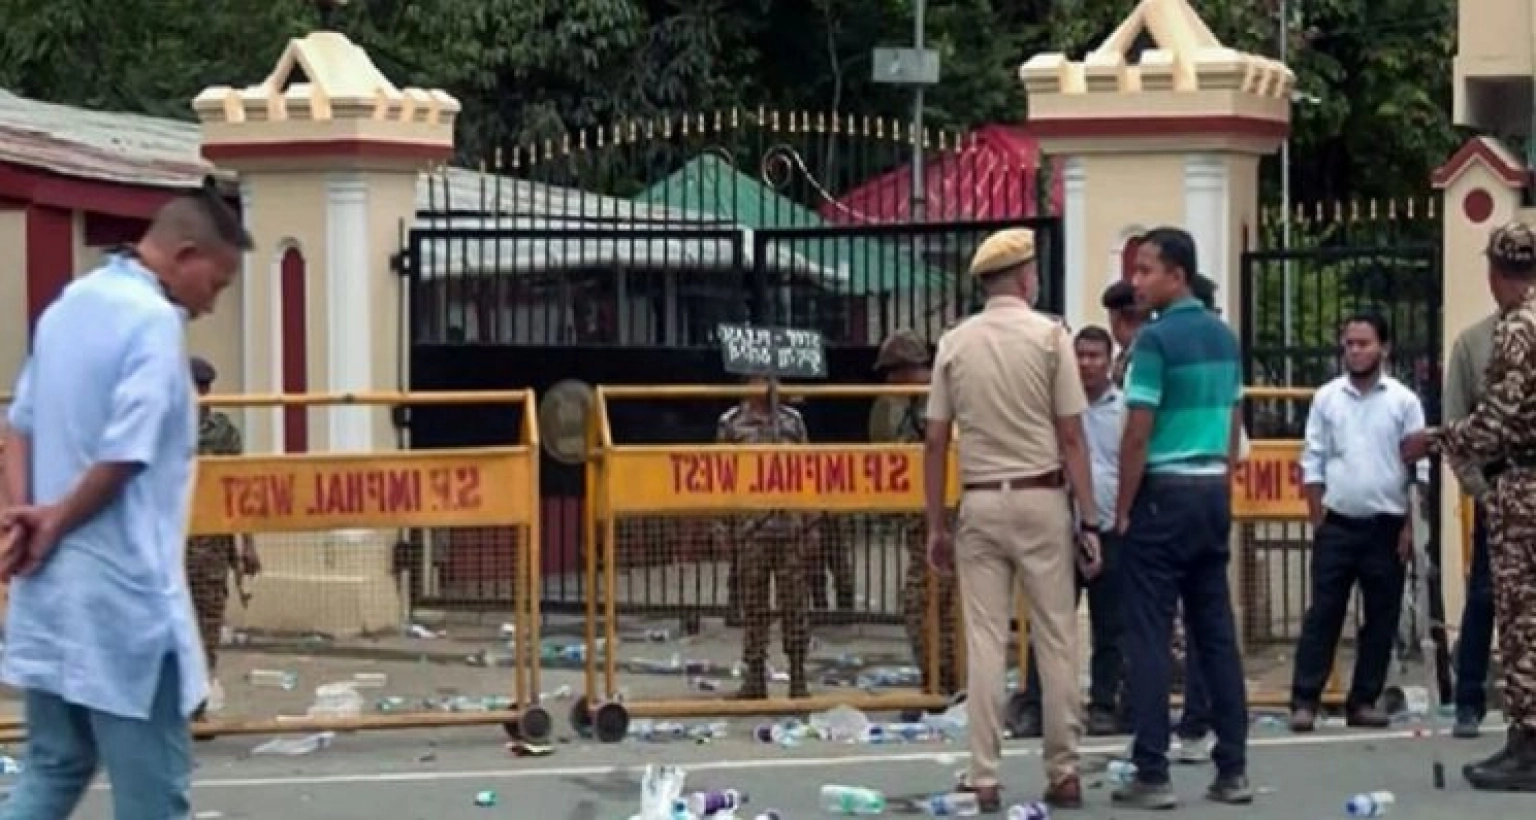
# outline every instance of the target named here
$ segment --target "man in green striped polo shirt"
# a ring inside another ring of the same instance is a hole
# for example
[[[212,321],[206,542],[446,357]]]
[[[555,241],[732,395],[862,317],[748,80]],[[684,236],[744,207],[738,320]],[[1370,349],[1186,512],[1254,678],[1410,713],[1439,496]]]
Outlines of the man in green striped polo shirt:
[[[1176,805],[1168,774],[1170,658],[1168,648],[1177,606],[1182,603],[1186,630],[1207,689],[1216,744],[1211,753],[1218,773],[1206,796],[1222,803],[1249,803],[1254,796],[1246,777],[1247,704],[1227,575],[1231,516],[1228,470],[1239,451],[1241,372],[1239,345],[1231,330],[1190,289],[1198,269],[1194,240],[1185,230],[1161,227],[1146,234],[1138,250],[1133,280],[1140,302],[1158,314],[1138,333],[1125,382],[1127,418],[1121,446],[1115,526],[1122,537],[1122,581],[1128,690],[1135,730],[1132,753],[1138,776],[1114,794],[1115,801],[1131,808],[1166,809]]]

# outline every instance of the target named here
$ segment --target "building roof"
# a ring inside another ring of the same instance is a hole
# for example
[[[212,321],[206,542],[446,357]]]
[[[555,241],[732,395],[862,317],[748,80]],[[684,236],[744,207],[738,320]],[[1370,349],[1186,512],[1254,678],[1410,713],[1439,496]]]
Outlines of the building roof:
[[[753,231],[831,228],[820,215],[737,169],[725,157],[706,152],[689,161],[681,169],[637,195],[636,201],[719,219],[721,224],[734,224]],[[870,237],[851,236],[830,230],[826,234],[771,237],[761,244],[771,266],[807,275],[817,285],[856,294],[885,293],[905,288],[942,286],[946,279],[939,273],[926,269],[908,249]],[[743,249],[743,258],[750,261],[758,243],[749,240]]]
[[[24,166],[76,178],[157,188],[184,188],[200,186],[214,168],[201,157],[199,129],[196,124],[141,115],[99,111],[31,100],[0,89],[0,162]]]
[[[961,138],[960,148],[930,155],[924,169],[926,221],[999,220],[1035,216],[1038,212],[1036,186],[1041,156],[1037,142],[1023,127],[995,124],[981,127]],[[841,224],[859,224],[900,222],[910,220],[911,167],[906,164],[859,186],[818,210],[827,220]],[[1062,188],[1059,174],[1051,174],[1051,213],[1059,212]]]

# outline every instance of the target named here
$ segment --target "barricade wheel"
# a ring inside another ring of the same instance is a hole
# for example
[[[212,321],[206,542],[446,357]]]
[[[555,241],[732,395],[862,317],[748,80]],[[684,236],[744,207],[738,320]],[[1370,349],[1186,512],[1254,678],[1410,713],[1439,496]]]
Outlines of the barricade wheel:
[[[568,721],[573,732],[580,737],[591,738],[593,729],[591,709],[587,697],[583,695],[575,699],[568,716]]]
[[[530,743],[540,745],[546,744],[551,738],[553,726],[553,718],[547,709],[539,705],[528,705],[521,710],[519,720],[521,738]]]
[[[630,722],[630,717],[626,707],[621,702],[611,701],[603,704],[596,709],[593,719],[596,739],[604,743],[616,743],[621,741],[626,737]]]
[[[1385,689],[1382,696],[1382,708],[1389,715],[1399,715],[1407,710],[1407,702],[1405,693],[1400,686],[1392,685]]]

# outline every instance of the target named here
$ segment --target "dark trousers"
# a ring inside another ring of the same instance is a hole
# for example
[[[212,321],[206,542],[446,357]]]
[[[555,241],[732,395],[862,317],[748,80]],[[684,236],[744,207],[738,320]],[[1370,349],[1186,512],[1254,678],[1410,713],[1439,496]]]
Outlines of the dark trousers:
[[[1201,669],[1202,662],[1196,640],[1191,637],[1193,633],[1186,614],[1185,621],[1185,646],[1184,706],[1176,731],[1180,738],[1195,740],[1203,738],[1212,730],[1212,714],[1209,691],[1205,684]]]
[[[1114,535],[1102,535],[1101,541],[1104,563],[1100,575],[1091,581],[1078,577],[1078,600],[1086,589],[1088,595],[1091,635],[1089,706],[1092,710],[1112,715],[1117,714],[1120,693],[1124,677],[1124,662],[1121,649],[1122,627],[1119,545]],[[1031,641],[1024,693],[1026,705],[1037,713],[1041,707],[1041,686],[1035,660],[1035,650]]]
[[[1245,683],[1239,652],[1227,572],[1230,559],[1230,491],[1226,476],[1176,476],[1149,474],[1144,479],[1131,510],[1129,530],[1123,540],[1121,567],[1127,683],[1135,736],[1131,753],[1141,781],[1154,784],[1169,782],[1168,767],[1171,654],[1169,649],[1176,606],[1182,602],[1190,654],[1197,662],[1209,705],[1209,721],[1217,740],[1211,754],[1219,774],[1229,776],[1245,775],[1248,722]]]
[[[1385,515],[1363,518],[1348,518],[1329,511],[1315,532],[1311,563],[1312,601],[1306,614],[1295,657],[1292,696],[1293,706],[1315,708],[1319,703],[1337,647],[1353,587],[1358,583],[1361,593],[1362,619],[1357,638],[1357,651],[1352,683],[1346,701],[1346,709],[1374,706],[1384,689],[1401,610],[1406,570],[1396,551],[1405,520],[1403,516]]]
[[[1474,514],[1472,559],[1461,622],[1455,665],[1456,674],[1455,703],[1458,709],[1470,709],[1480,716],[1486,713],[1490,653],[1494,629],[1494,608],[1486,527],[1482,512],[1479,508]]]

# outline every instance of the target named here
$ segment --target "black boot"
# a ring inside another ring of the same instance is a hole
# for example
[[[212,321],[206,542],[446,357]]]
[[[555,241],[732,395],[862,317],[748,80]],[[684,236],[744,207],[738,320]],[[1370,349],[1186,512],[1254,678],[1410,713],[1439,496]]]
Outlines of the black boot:
[[[805,658],[790,658],[789,663],[789,674],[790,680],[789,697],[793,699],[801,699],[809,697],[809,693],[806,672]]]
[[[736,698],[745,700],[749,699],[758,700],[767,698],[767,674],[765,661],[746,662],[741,676],[742,684],[736,695]]]
[[[1466,766],[1463,770],[1464,777],[1474,789],[1488,791],[1519,792],[1536,792],[1536,730],[1513,724],[1509,729],[1506,745],[1502,750],[1486,760]]]

